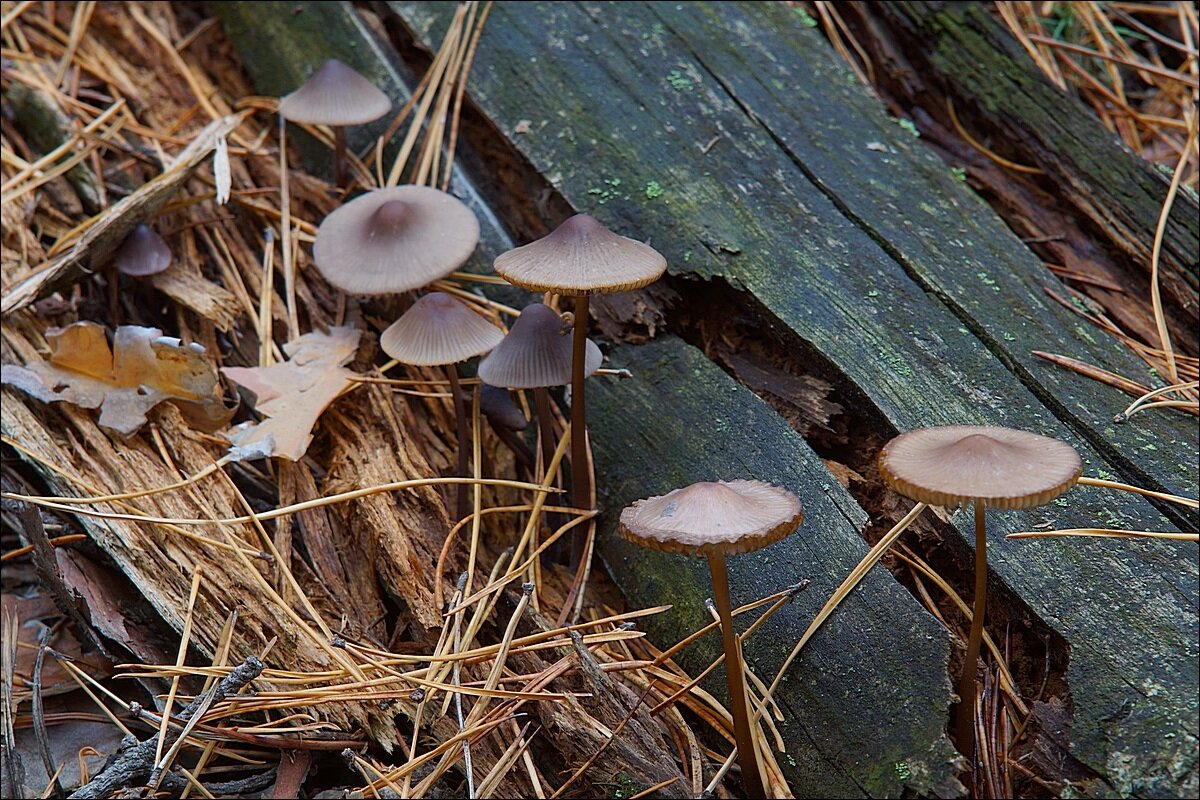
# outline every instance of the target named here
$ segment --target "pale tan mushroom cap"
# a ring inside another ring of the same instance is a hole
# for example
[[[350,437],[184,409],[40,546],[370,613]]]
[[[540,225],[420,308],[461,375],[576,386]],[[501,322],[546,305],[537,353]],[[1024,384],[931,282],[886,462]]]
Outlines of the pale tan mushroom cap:
[[[560,315],[547,305],[536,303],[526,307],[514,323],[508,335],[479,364],[478,375],[485,383],[511,389],[552,387],[571,383],[572,376],[573,338]],[[585,347],[584,372],[585,377],[595,372],[602,362],[602,354],[593,341],[587,339]]]
[[[330,59],[314,72],[303,85],[279,101],[278,111],[285,119],[299,123],[341,126],[361,124],[377,119],[390,111],[391,103],[387,95],[350,67],[335,59]]]
[[[626,291],[644,286],[658,279],[668,266],[663,256],[647,244],[611,232],[588,214],[579,214],[570,218],[545,237],[502,254],[494,260],[494,270],[508,281],[529,290],[575,296]]]
[[[618,530],[623,537],[637,544],[651,549],[688,554],[743,553],[760,549],[792,533],[803,522],[803,508],[798,498],[789,491],[764,482],[752,480],[735,480],[727,482],[702,482],[659,496],[637,501],[622,511]]]
[[[503,332],[461,301],[446,293],[432,292],[421,297],[394,323],[381,334],[380,344],[384,352],[401,363],[416,366],[441,366],[463,361],[491,350],[503,339]]]
[[[371,191],[343,205],[325,218],[318,229],[313,251],[316,266],[332,285],[349,293],[366,295],[396,293],[418,288],[448,275],[464,263],[475,249],[479,236],[479,224],[473,212],[453,196],[435,189],[421,186],[400,186]]]
[[[1030,508],[1048,503],[1071,488],[1082,473],[1083,466],[1080,457],[1070,445],[1059,440],[1023,431],[1000,427],[980,426],[946,426],[914,430],[894,438],[881,451],[878,462],[882,476],[896,491],[917,501],[940,506],[955,506],[982,501],[986,507],[1000,509]]]

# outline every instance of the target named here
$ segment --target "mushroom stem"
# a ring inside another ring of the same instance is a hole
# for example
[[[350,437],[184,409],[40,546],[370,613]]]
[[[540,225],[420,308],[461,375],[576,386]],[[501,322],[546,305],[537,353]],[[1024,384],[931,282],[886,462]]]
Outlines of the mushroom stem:
[[[464,403],[459,381],[456,364],[450,364],[446,366],[446,371],[449,381],[456,421],[457,439],[457,460],[455,477],[466,478],[468,470],[466,445],[468,437]],[[459,484],[456,489],[456,507],[457,519],[464,519],[468,513],[468,507],[466,489],[466,484]]]
[[[709,553],[707,557],[714,590],[714,600],[720,620],[722,632],[730,710],[734,721],[735,737],[745,796],[749,798],[763,798],[767,796],[761,774],[757,748],[751,725],[739,640],[733,628],[725,555],[721,553]]]
[[[974,505],[975,521],[975,589],[972,622],[959,687],[959,703],[956,716],[957,737],[959,748],[974,761],[975,726],[974,721],[977,663],[981,646],[986,599],[987,568],[986,555],[986,512],[982,500],[976,500]]]
[[[585,363],[589,307],[589,296],[582,295],[575,298],[574,338],[573,342],[571,412],[571,440],[572,494],[575,508],[590,509],[590,483],[587,456],[585,404]]]
[[[548,390],[544,387],[538,387],[533,389],[536,411],[538,419],[539,433],[543,471],[547,470],[551,463],[555,449],[551,409]]]
[[[340,125],[333,126],[334,138],[334,166],[336,185],[339,189],[346,185],[346,152],[347,148],[346,135],[346,126]]]

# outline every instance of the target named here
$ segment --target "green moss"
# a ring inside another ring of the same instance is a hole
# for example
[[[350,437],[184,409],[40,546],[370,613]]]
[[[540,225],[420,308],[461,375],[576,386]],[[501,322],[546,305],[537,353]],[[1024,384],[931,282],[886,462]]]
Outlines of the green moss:
[[[801,25],[806,28],[813,28],[818,26],[818,22],[807,10],[798,6],[793,9]]]
[[[664,190],[661,184],[656,180],[651,180],[646,183],[644,192],[646,199],[656,199],[660,197],[664,194]]]
[[[691,78],[681,71],[676,69],[667,73],[666,80],[674,90],[682,92],[690,92],[694,90],[695,85]]]

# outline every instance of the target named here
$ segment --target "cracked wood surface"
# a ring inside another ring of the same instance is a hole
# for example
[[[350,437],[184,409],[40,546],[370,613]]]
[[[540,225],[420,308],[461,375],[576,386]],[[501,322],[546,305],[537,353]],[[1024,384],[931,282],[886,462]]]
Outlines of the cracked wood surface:
[[[926,155],[848,77],[817,34],[777,18],[785,9],[727,4],[499,4],[493,10],[471,77],[471,96],[484,113],[571,206],[590,211],[621,232],[650,240],[667,257],[672,275],[684,280],[723,278],[761,304],[777,323],[770,332],[807,358],[825,362],[864,392],[877,411],[897,430],[947,423],[1005,424],[1064,438],[1078,447],[1090,474],[1109,474],[1194,492],[1197,459],[1194,426],[1154,419],[1155,440],[1113,431],[1105,416],[1127,401],[1107,388],[1031,363],[1029,350],[1101,353],[1111,365],[1130,365],[1119,345],[1087,341],[1092,334],[1036,296],[1049,277],[989,210]],[[1119,792],[1169,792],[1196,784],[1196,557],[1194,549],[1114,541],[1009,542],[1001,534],[1039,524],[1169,529],[1172,522],[1142,499],[1085,490],[1073,492],[1063,504],[993,518],[992,579],[1003,582],[1071,643],[1068,682],[1074,703],[1071,751]],[[391,4],[427,46],[443,14],[437,4]],[[873,162],[876,141],[887,148],[888,165]],[[1176,524],[1194,525],[1189,516],[1172,513]],[[955,522],[969,534],[970,521],[960,514]],[[1125,629],[1121,637],[1112,636],[1114,618]]]

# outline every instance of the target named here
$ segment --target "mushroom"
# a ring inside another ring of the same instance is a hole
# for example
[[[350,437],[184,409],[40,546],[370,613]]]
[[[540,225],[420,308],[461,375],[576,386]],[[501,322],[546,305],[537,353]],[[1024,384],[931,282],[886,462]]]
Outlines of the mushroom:
[[[590,295],[633,290],[655,281],[666,270],[666,262],[662,255],[648,245],[613,233],[588,214],[578,214],[565,221],[551,233],[541,239],[502,254],[494,262],[494,270],[509,282],[530,290],[575,297],[573,364],[571,402],[572,489],[575,505],[582,508],[591,506],[587,459],[584,369]]]
[[[172,262],[172,254],[164,239],[145,223],[139,223],[124,239],[114,255],[112,265],[113,270],[109,278],[109,294],[110,316],[114,325],[118,324],[120,313],[118,301],[120,274],[136,277],[147,277],[166,270]]]
[[[1082,460],[1071,446],[1059,440],[1010,428],[982,426],[946,426],[913,430],[891,440],[879,454],[878,465],[883,479],[900,494],[926,504],[946,506],[973,504],[975,519],[975,582],[972,621],[961,677],[956,722],[956,738],[964,752],[974,740],[974,709],[976,666],[982,637],[986,598],[986,509],[1023,509],[1047,504],[1070,489],[1082,474]]]
[[[725,555],[753,551],[773,543],[794,532],[803,520],[803,508],[798,498],[791,492],[764,482],[752,480],[735,480],[728,482],[702,482],[655,497],[637,501],[622,511],[618,531],[625,538],[640,546],[662,551],[706,556],[712,578],[715,602],[721,622],[729,699],[745,794],[749,798],[766,796],[745,686],[739,640],[733,628]]]
[[[279,100],[278,111],[285,119],[298,123],[330,125],[333,129],[335,140],[334,160],[336,181],[339,187],[345,185],[346,126],[370,122],[390,112],[391,102],[385,94],[360,74],[339,60],[331,58],[315,71],[302,86]]]
[[[448,275],[466,261],[474,250],[479,238],[479,224],[473,212],[463,203],[445,192],[423,186],[401,186],[375,190],[364,194],[343,205],[325,217],[318,229],[313,250],[315,264],[331,284],[347,293],[373,295],[401,292],[418,288]]]
[[[514,402],[508,389],[482,383],[479,396],[480,410],[497,436],[510,450],[514,455],[518,478],[523,479],[532,473],[533,465],[533,457],[525,443],[518,434],[528,426],[524,411]]]
[[[444,366],[449,380],[455,414],[458,444],[456,477],[467,477],[467,431],[464,405],[456,364],[491,350],[504,339],[501,330],[473,311],[463,302],[446,293],[433,291],[421,297],[395,322],[380,335],[380,346],[387,354],[401,363],[417,366]],[[464,484],[457,487],[457,509],[459,519],[467,515],[467,499]]]
[[[502,342],[479,363],[479,376],[487,384],[512,389],[533,389],[538,418],[544,466],[548,466],[553,455],[554,445],[548,387],[567,384],[572,380],[573,342],[565,333],[564,321],[560,315],[547,305],[536,303],[525,307]],[[584,376],[594,373],[603,360],[600,350],[592,341],[584,339],[585,357],[580,361]]]
[[[114,266],[120,273],[136,277],[150,276],[166,270],[171,264],[172,254],[164,239],[145,223],[137,224],[125,238],[115,254],[113,262]]]

